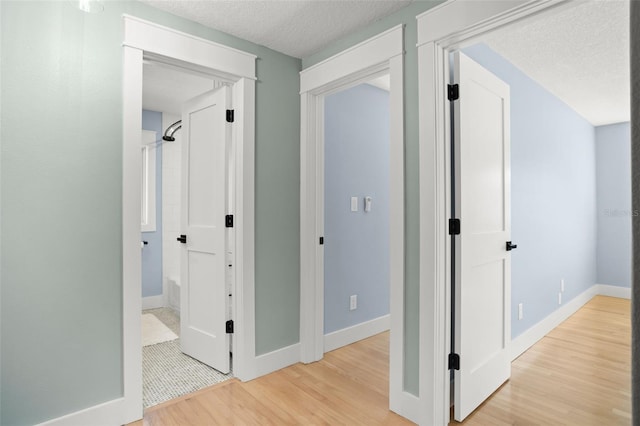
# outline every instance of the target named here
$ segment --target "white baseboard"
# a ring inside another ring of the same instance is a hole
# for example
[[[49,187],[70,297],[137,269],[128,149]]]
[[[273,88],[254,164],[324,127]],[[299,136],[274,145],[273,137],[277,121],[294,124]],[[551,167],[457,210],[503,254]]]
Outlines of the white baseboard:
[[[255,359],[256,369],[256,373],[255,377],[259,377],[281,369],[294,364],[300,361],[300,344],[296,342],[296,344],[267,353],[256,357]]]
[[[557,326],[578,310],[596,295],[602,295],[630,299],[631,295],[631,288],[600,284],[595,284],[573,299],[536,324],[511,341],[511,348],[512,360],[514,360]]]
[[[631,287],[623,287],[611,285],[603,284],[596,284],[597,290],[597,294],[607,296],[616,297],[620,298],[631,299]]]
[[[37,426],[84,426],[88,425],[103,426],[108,426],[119,425],[129,422],[123,419],[124,403],[124,398],[120,398],[101,404],[57,418],[41,423]]]
[[[511,341],[511,350],[512,360],[514,360],[538,341],[579,309],[597,294],[597,285],[594,285],[562,306],[542,320]]]
[[[324,335],[324,352],[328,352],[380,333],[390,329],[390,315],[387,315],[371,320]]]
[[[164,298],[162,294],[161,295],[145,297],[142,298],[142,310],[160,308],[165,306],[164,302]]]

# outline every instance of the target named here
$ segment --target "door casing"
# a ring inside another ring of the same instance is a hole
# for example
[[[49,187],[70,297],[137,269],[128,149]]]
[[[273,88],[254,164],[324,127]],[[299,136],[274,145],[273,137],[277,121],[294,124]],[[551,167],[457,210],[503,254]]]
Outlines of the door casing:
[[[474,39],[493,30],[529,17],[549,13],[554,13],[572,6],[572,0],[520,0],[471,2],[462,0],[449,0],[417,16],[418,26],[419,123],[420,217],[420,305],[419,327],[421,331],[419,345],[420,356],[419,375],[421,407],[419,424],[448,425],[450,418],[450,374],[447,368],[450,345],[451,267],[451,248],[448,233],[448,219],[453,216],[450,210],[451,202],[450,155],[452,141],[450,135],[451,122],[446,87],[450,82],[449,53],[472,43]]]
[[[141,311],[141,264],[139,243],[140,225],[140,179],[139,142],[141,135],[142,87],[142,66],[144,58],[208,75],[231,85],[235,119],[232,138],[234,147],[230,194],[234,202],[235,246],[234,313],[234,334],[232,338],[234,354],[234,375],[242,380],[249,380],[257,376],[255,348],[254,251],[254,157],[255,119],[255,66],[256,56],[128,15],[124,15],[123,68],[123,191],[122,197],[123,245],[123,391],[122,406],[118,406],[122,424],[143,418],[142,396]]]
[[[390,235],[390,344],[389,405],[391,410],[415,421],[420,403],[419,398],[403,390],[404,359],[404,114],[403,55],[404,51],[403,25],[399,25],[348,49],[300,72],[301,102],[301,242],[300,360],[306,363],[317,361],[323,357],[324,321],[323,305],[324,301],[323,246],[318,243],[324,232],[324,118],[324,96],[359,84],[374,76],[386,73],[390,75]]]

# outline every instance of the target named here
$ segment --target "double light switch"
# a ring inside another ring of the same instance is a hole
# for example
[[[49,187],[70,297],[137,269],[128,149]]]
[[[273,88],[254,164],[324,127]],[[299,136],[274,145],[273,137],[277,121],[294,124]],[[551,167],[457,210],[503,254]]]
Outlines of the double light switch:
[[[351,196],[351,212],[357,212],[359,208],[359,199],[357,196],[353,196],[352,198]],[[372,201],[372,197],[368,196],[367,196],[365,197],[364,198],[364,210],[365,212],[369,212],[371,211]]]

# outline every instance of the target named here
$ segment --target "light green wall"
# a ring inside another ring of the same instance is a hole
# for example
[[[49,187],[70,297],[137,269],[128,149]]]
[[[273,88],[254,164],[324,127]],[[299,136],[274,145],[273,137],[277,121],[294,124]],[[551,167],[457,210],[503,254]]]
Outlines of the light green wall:
[[[120,33],[120,27],[102,23],[117,17],[105,14],[102,21],[77,14],[67,2],[35,3],[1,2],[2,86],[1,91],[2,115],[1,142],[2,254],[1,259],[2,293],[1,324],[2,346],[1,385],[2,424],[32,424],[121,396],[121,336],[122,319],[121,296],[121,178],[121,125],[119,49],[108,46]]]
[[[418,131],[418,95],[417,30],[416,16],[442,2],[440,1],[416,1],[416,2],[388,17],[377,22],[354,34],[307,58],[302,58],[303,70],[337,53],[399,24],[405,24],[404,45],[405,53],[404,70],[405,156],[405,356],[404,389],[418,396],[419,352],[418,348],[419,326],[419,199]]]
[[[299,73],[301,61],[135,2],[105,2],[105,12],[91,16],[75,10],[70,2],[0,2],[1,35],[0,54],[0,118],[0,201],[1,205],[0,314],[2,345],[0,352],[0,424],[29,424],[44,421],[122,396],[121,212],[122,54],[122,13],[130,14],[257,55],[256,126],[256,348],[259,355],[299,342]],[[418,394],[418,155],[416,15],[437,3],[419,1],[302,61],[307,67],[399,23],[405,23],[406,247],[406,354],[405,389]]]
[[[300,60],[280,55],[280,61],[258,59],[257,68],[259,81],[256,96],[256,213],[255,217],[256,229],[256,330],[256,355],[264,354],[299,342],[300,316],[300,159],[300,113],[299,82]]]
[[[1,331],[0,424],[14,425],[38,423],[122,396],[122,264],[121,260],[122,108],[122,13],[127,13],[257,55],[256,116],[256,344],[258,354],[299,342],[299,78],[301,61],[153,9],[138,2],[104,2],[104,13],[89,15],[76,10],[71,1],[31,2],[0,1],[1,31],[1,113],[0,202],[2,206],[0,321]]]

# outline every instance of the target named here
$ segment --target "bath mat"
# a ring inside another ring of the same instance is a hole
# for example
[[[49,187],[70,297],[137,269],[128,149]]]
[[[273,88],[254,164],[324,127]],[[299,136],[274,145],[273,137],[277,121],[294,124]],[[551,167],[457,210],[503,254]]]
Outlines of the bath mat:
[[[153,314],[142,314],[142,343],[144,347],[177,339],[179,337],[166,326]]]

